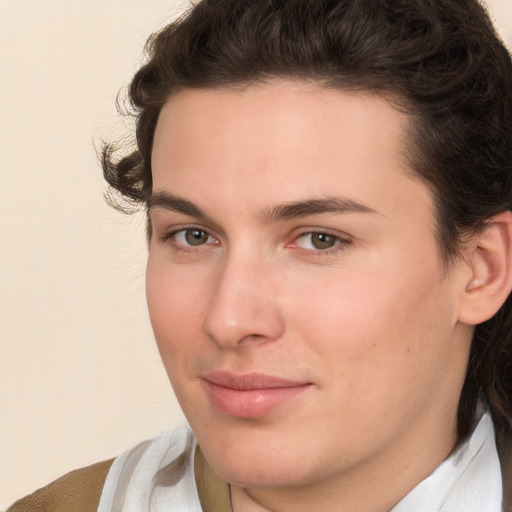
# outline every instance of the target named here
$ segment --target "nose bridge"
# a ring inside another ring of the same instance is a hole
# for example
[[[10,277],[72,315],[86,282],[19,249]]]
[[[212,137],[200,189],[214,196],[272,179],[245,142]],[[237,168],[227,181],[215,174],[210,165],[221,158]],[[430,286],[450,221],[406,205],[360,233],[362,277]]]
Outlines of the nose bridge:
[[[277,279],[275,267],[272,263],[264,258],[262,254],[240,248],[229,252],[224,260],[217,276],[204,322],[204,330],[217,344],[227,347],[234,347],[252,340],[261,342],[275,340],[281,335],[283,328],[283,321],[276,294],[277,286]]]

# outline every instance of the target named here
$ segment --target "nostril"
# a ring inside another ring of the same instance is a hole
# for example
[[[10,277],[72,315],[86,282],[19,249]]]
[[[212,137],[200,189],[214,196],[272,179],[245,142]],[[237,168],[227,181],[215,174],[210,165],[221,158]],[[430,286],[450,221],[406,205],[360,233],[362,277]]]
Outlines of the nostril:
[[[250,342],[275,340],[281,336],[283,329],[283,323],[279,309],[272,302],[259,300],[255,297],[251,298],[246,295],[243,300],[228,302],[218,300],[212,304],[205,317],[203,329],[209,337],[220,346],[233,347]]]

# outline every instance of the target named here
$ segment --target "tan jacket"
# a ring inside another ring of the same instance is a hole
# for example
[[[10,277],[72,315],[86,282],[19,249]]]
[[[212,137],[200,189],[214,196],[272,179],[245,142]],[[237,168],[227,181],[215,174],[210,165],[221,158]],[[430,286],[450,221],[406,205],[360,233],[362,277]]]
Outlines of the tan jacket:
[[[70,472],[47,486],[16,502],[9,508],[7,512],[96,512],[104,483],[113,459]]]
[[[112,459],[70,472],[47,486],[19,500],[10,507],[6,512],[96,512],[108,471],[114,459]],[[201,505],[204,512],[231,512],[229,486],[217,476],[204,457],[201,450],[196,449],[194,465],[196,484]]]
[[[13,504],[6,512],[96,512],[106,477],[113,460],[108,460],[67,474],[45,487]],[[197,449],[195,457],[195,475],[200,501],[204,512],[231,512],[229,493],[228,485],[217,476],[206,461],[201,451]],[[504,500],[503,512],[512,512],[512,438],[508,435],[497,436],[497,446],[502,468]]]

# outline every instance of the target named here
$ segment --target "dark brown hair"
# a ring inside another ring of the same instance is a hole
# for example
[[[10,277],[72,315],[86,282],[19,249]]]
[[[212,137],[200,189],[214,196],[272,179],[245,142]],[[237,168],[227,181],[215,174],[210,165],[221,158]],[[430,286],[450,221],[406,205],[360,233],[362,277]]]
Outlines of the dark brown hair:
[[[409,159],[412,170],[432,189],[436,205],[438,242],[447,264],[457,255],[466,234],[479,231],[494,214],[512,209],[512,66],[510,56],[497,36],[485,11],[477,0],[203,0],[183,16],[150,38],[147,45],[148,62],[135,74],[129,90],[129,98],[136,117],[136,150],[118,158],[114,145],[105,145],[103,152],[104,175],[111,188],[131,203],[146,204],[152,190],[151,157],[153,137],[160,110],[171,95],[182,88],[208,88],[242,86],[271,78],[302,79],[345,90],[377,92],[391,98],[411,115],[413,121],[409,144]],[[489,401],[498,427],[505,428],[512,415],[512,306],[510,297],[495,317],[476,327],[466,380],[459,407],[459,431],[465,433],[473,416],[479,394],[484,391]]]

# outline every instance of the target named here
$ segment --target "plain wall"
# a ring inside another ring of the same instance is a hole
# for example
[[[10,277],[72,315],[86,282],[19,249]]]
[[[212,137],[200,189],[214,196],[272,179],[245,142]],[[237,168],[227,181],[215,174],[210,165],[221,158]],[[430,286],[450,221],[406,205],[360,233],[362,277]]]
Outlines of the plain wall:
[[[0,416],[0,509],[25,494],[72,469],[114,456],[137,442],[180,421],[180,413],[157,353],[147,314],[144,293],[145,248],[143,216],[126,217],[109,208],[103,199],[104,186],[92,139],[110,135],[120,126],[115,109],[116,92],[127,83],[140,62],[145,38],[174,15],[185,2],[166,0],[93,0],[68,2],[63,0],[0,0]]]
[[[183,420],[158,357],[148,319],[144,295],[144,269],[145,263],[144,220],[141,215],[126,217],[108,208],[103,200],[104,186],[94,150],[92,138],[112,134],[119,126],[114,107],[116,92],[127,83],[139,64],[146,37],[182,8],[185,0],[95,0],[67,2],[63,0],[0,0],[0,412],[0,508],[69,470],[120,454],[133,444]],[[492,0],[495,17],[509,43],[512,39],[512,0]]]

